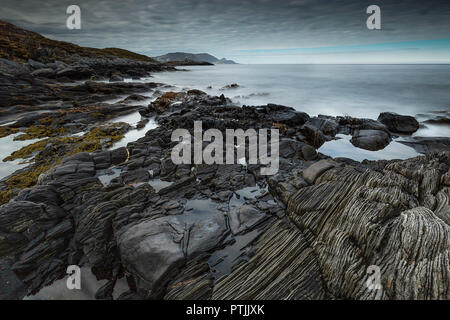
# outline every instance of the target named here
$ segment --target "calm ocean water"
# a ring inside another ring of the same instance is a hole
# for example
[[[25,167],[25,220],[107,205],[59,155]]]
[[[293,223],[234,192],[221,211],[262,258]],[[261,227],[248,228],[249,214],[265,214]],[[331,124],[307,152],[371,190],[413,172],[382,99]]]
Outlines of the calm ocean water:
[[[414,116],[433,111],[450,110],[450,65],[219,65],[207,66],[180,67],[190,72],[169,72],[154,74],[154,80],[184,88],[196,88],[211,94],[224,94],[239,103],[249,105],[272,103],[283,104],[312,115],[324,114],[329,115],[349,115],[376,119],[381,111],[390,111]],[[224,86],[232,83],[240,84],[239,89],[219,90]]]

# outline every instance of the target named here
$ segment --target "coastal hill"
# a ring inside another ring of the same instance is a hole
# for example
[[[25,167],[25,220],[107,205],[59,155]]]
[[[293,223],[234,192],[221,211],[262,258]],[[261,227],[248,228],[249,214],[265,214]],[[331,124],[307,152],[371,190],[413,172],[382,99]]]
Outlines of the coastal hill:
[[[156,63],[158,62],[147,56],[135,53],[124,49],[114,48],[97,49],[97,48],[82,47],[71,43],[49,39],[37,33],[25,30],[5,21],[0,20],[0,58],[2,58],[18,62],[25,62],[30,59],[42,62],[50,62],[54,60],[66,61],[71,56],[75,54],[82,57],[95,58],[102,58],[115,57],[138,61]]]
[[[153,58],[156,60],[163,63],[166,62],[177,61],[181,61],[188,60],[196,62],[207,62],[213,64],[238,64],[232,60],[228,60],[224,58],[219,59],[212,55],[207,53],[198,53],[198,54],[179,52],[175,52],[173,53],[167,53],[167,54],[155,57]]]

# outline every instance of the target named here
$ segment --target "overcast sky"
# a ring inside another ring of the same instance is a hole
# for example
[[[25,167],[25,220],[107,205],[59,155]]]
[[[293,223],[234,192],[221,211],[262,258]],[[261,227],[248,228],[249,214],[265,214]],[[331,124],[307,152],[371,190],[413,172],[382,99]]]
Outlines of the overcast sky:
[[[198,53],[207,52],[220,58],[225,57],[241,63],[450,63],[450,0],[424,0],[420,1],[390,0],[343,0],[339,1],[323,0],[149,0],[98,1],[56,0],[35,1],[1,0],[0,18],[53,39],[68,41],[84,46],[97,47],[119,47],[151,56],[177,51]],[[82,30],[70,30],[66,29],[67,5],[76,4],[81,8]],[[373,3],[381,8],[381,30],[368,30],[366,26],[366,8]]]

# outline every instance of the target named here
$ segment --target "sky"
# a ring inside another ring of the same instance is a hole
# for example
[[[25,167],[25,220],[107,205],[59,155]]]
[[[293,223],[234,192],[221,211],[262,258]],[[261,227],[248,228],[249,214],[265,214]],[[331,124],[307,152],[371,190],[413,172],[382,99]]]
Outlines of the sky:
[[[79,45],[99,48],[119,47],[150,56],[155,56],[178,51],[195,53],[206,52],[221,58],[232,59],[239,63],[439,63],[450,63],[450,0],[369,0],[217,0],[125,0],[121,1],[61,0],[30,1],[26,0],[0,0],[0,18],[23,28],[36,32],[53,39],[72,42]],[[81,30],[70,30],[66,28],[67,6],[77,4],[81,10]],[[381,30],[371,30],[367,28],[366,21],[370,15],[365,11],[369,5],[378,5],[381,11]]]

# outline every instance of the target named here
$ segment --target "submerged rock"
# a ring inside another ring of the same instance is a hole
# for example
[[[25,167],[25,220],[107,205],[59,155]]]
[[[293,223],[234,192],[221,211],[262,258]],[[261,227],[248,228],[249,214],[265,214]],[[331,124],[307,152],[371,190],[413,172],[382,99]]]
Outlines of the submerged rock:
[[[220,90],[236,89],[236,88],[240,87],[237,83],[234,83],[227,85],[221,88]]]

